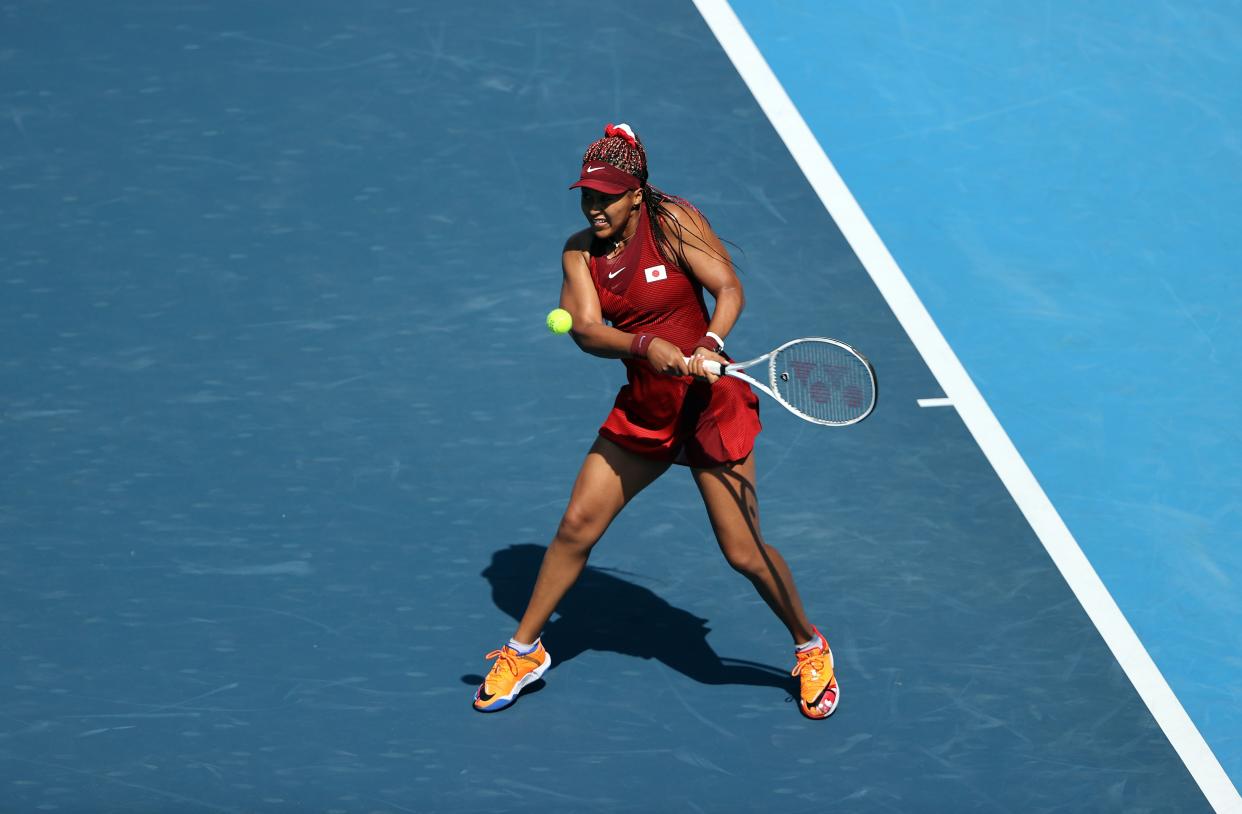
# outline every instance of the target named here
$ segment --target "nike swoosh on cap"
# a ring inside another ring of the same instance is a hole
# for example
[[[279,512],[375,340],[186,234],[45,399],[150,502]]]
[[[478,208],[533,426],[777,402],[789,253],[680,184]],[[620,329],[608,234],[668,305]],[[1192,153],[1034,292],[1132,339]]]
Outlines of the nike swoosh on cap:
[[[585,171],[588,173],[590,173],[604,169],[605,169],[605,166],[599,166],[595,167],[587,167]]]

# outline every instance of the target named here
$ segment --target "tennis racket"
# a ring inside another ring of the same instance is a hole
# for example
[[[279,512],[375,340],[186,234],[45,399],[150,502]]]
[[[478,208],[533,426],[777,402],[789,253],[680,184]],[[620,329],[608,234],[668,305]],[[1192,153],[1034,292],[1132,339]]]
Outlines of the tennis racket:
[[[831,426],[846,426],[860,422],[873,412],[878,398],[878,387],[874,368],[864,356],[851,346],[831,338],[809,337],[792,340],[755,359],[721,366],[717,361],[705,361],[704,368],[710,372],[743,380],[767,394],[798,417],[816,424]],[[754,375],[745,373],[749,368]]]

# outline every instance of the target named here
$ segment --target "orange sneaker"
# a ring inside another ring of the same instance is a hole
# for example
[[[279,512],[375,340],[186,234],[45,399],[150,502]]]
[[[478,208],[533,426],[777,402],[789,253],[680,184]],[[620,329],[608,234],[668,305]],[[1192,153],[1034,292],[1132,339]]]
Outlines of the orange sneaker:
[[[526,654],[521,654],[507,645],[487,653],[486,659],[496,659],[484,681],[476,691],[473,703],[475,709],[482,712],[495,712],[506,708],[514,702],[523,688],[539,679],[551,664],[551,660],[541,641],[537,641],[534,649]]]
[[[800,709],[806,717],[814,719],[826,718],[835,711],[839,700],[839,688],[835,677],[833,656],[828,643],[817,628],[813,628],[818,644],[806,651],[797,653],[797,663],[790,673],[801,678]]]

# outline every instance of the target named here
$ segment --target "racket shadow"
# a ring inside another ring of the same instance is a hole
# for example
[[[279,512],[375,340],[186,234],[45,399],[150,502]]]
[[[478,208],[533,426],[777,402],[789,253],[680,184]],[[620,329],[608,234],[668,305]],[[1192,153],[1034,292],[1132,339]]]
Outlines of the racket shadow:
[[[720,657],[707,642],[707,621],[669,603],[649,589],[629,581],[612,572],[588,565],[579,579],[557,608],[557,614],[544,630],[543,640],[553,658],[553,670],[588,650],[613,652],[644,659],[655,659],[695,681],[707,685],[738,685],[773,687],[792,694],[796,688],[788,671],[753,662]],[[546,549],[536,544],[516,544],[494,552],[490,565],[481,573],[491,585],[493,600],[498,608],[517,621],[523,613]]]

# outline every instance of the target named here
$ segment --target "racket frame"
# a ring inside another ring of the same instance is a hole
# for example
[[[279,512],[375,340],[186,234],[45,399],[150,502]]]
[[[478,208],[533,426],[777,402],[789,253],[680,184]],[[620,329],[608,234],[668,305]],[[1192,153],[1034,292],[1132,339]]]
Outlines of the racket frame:
[[[839,340],[826,337],[805,337],[791,340],[760,356],[750,360],[723,365],[713,360],[706,360],[703,367],[706,371],[719,375],[726,375],[742,380],[764,392],[801,419],[825,426],[848,426],[862,421],[873,412],[878,401],[878,384],[874,368],[868,359],[853,347]],[[777,381],[776,359],[783,350],[798,343],[818,342],[833,345],[845,351],[863,364],[870,380],[872,396],[870,404],[863,414],[845,421],[834,421],[812,417],[799,410],[781,396]],[[766,384],[742,371],[767,361],[768,380]]]

